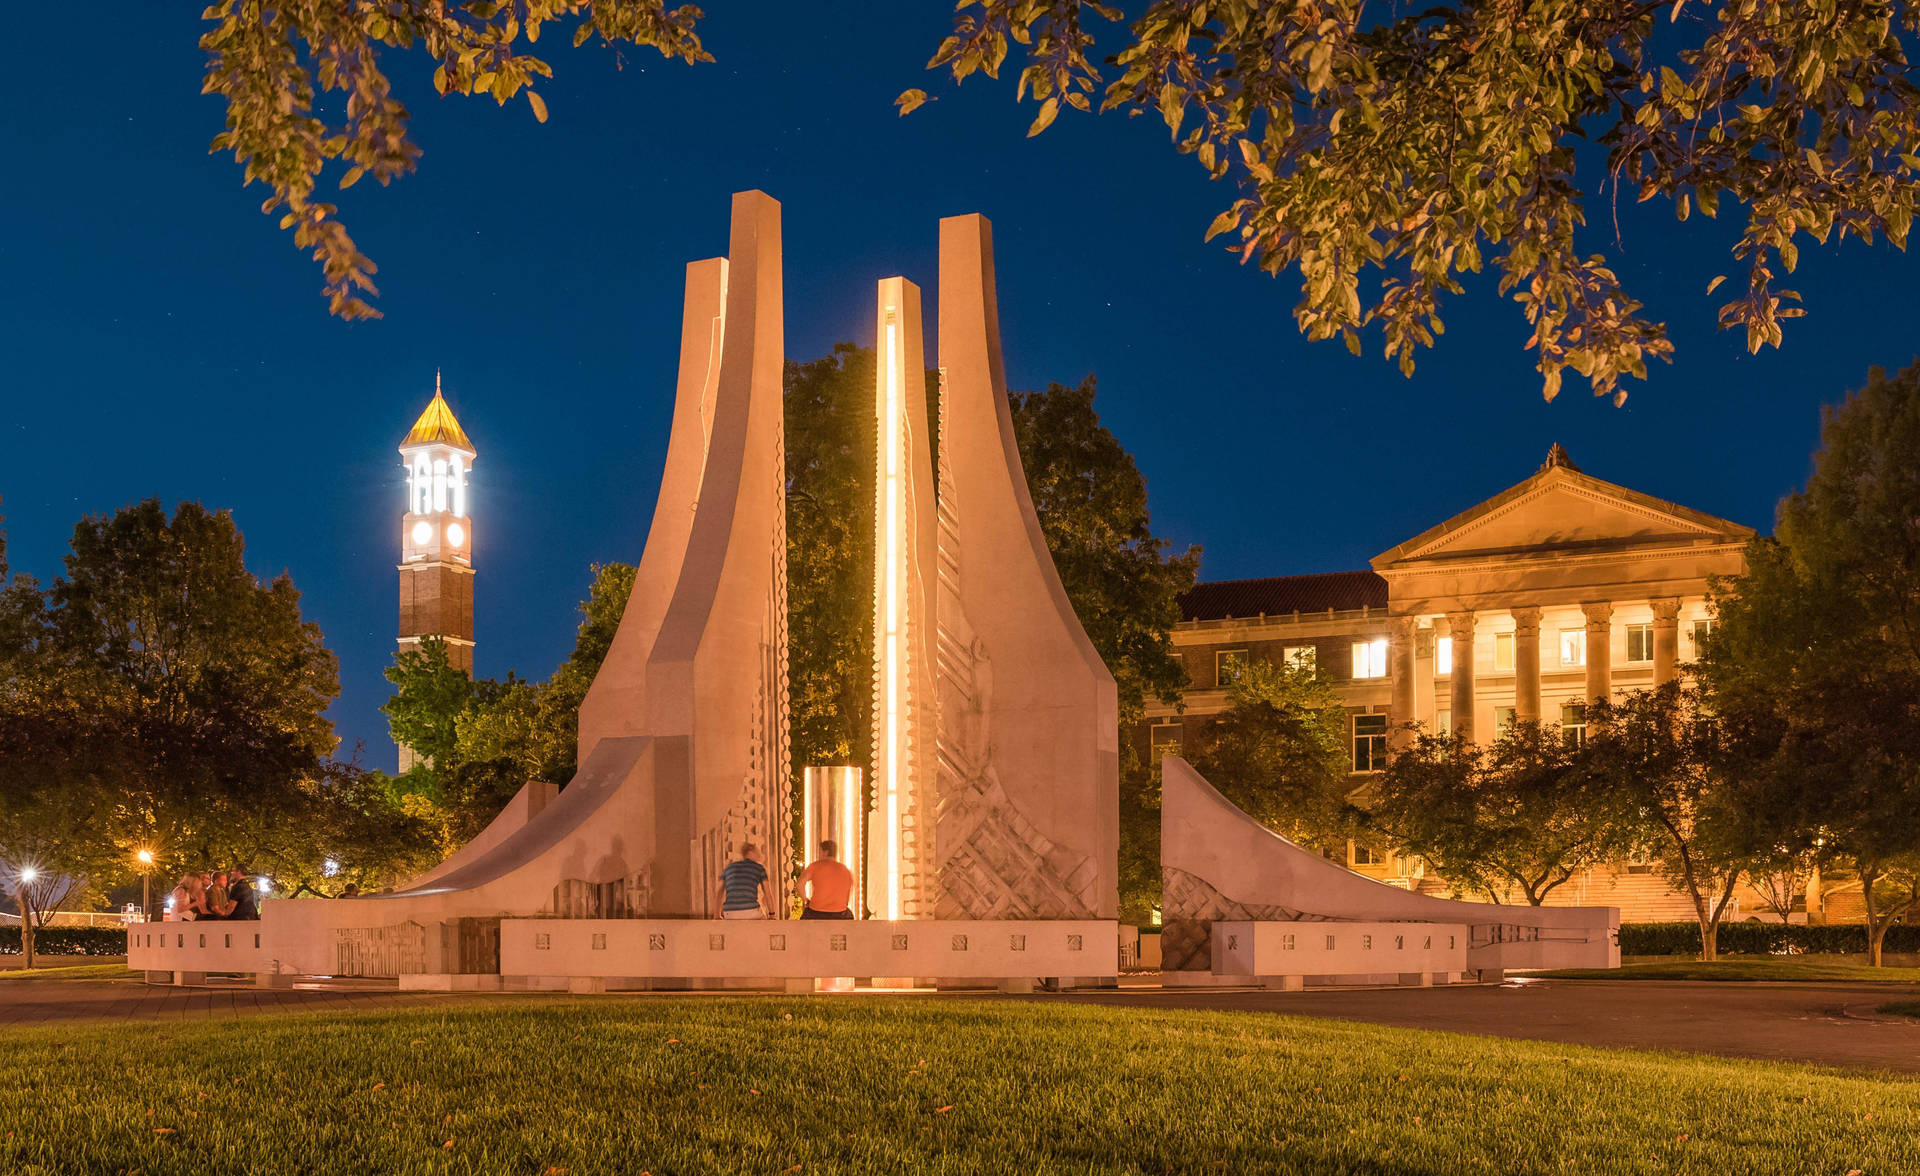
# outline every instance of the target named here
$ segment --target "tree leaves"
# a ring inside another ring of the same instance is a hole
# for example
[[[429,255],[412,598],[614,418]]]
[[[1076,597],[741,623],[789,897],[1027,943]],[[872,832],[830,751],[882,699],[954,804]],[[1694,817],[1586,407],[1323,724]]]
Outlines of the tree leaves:
[[[348,320],[380,317],[368,299],[378,293],[371,276],[377,271],[337,218],[336,207],[312,199],[319,174],[336,159],[345,163],[342,191],[370,174],[383,185],[414,170],[421,151],[410,136],[408,111],[392,94],[378,49],[423,49],[436,61],[432,83],[439,95],[488,94],[502,105],[524,89],[536,121],[546,122],[547,104],[530,87],[533,79],[552,77],[545,61],[515,51],[522,33],[534,44],[545,21],[576,19],[574,45],[593,39],[650,46],[671,60],[710,61],[694,30],[703,13],[691,4],[670,10],[659,0],[399,0],[374,6],[351,0],[324,0],[298,5],[269,5],[260,0],[223,0],[204,9],[202,19],[214,26],[199,41],[209,58],[202,91],[226,98],[226,129],[212,141],[212,151],[232,151],[247,182],[261,181],[272,191],[261,211],[287,210],[280,222],[321,265],[330,312]],[[344,113],[334,122],[314,114],[317,93],[336,90],[345,93]]]
[[[1920,89],[1910,81],[1901,37],[1920,17],[1910,3],[1838,7],[1771,0],[1666,8],[1663,16],[1639,0],[1543,0],[1525,6],[1443,3],[1383,18],[1356,0],[1276,5],[1249,0],[1150,4],[1114,43],[1121,76],[1108,84],[1089,62],[1082,11],[1118,21],[1111,8],[1072,0],[964,4],[932,65],[963,81],[1009,41],[1030,47],[1017,96],[1104,91],[1101,109],[1160,116],[1179,150],[1240,189],[1243,199],[1209,227],[1208,239],[1237,229],[1236,253],[1273,274],[1297,268],[1303,291],[1295,322],[1309,338],[1357,341],[1377,326],[1385,353],[1410,374],[1418,348],[1434,345],[1440,297],[1461,293],[1458,276],[1491,263],[1528,324],[1545,395],[1553,397],[1568,370],[1587,379],[1595,394],[1624,399],[1623,380],[1645,378],[1647,361],[1671,356],[1665,329],[1625,290],[1603,256],[1582,254],[1587,202],[1607,185],[1713,217],[1725,193],[1749,212],[1735,255],[1749,265],[1748,293],[1721,309],[1722,327],[1746,329],[1750,348],[1781,343],[1781,321],[1803,313],[1788,293],[1768,288],[1774,264],[1795,267],[1798,237],[1884,236],[1903,249],[1920,193]],[[1576,153],[1595,137],[1609,152],[1598,186],[1575,174]]]

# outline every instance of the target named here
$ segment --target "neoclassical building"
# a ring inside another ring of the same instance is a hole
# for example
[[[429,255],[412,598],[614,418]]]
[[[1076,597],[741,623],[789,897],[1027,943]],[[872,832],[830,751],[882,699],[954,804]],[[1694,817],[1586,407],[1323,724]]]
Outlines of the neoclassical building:
[[[1152,706],[1142,736],[1152,760],[1179,747],[1224,706],[1234,666],[1247,659],[1316,666],[1336,683],[1349,711],[1353,771],[1357,776],[1379,770],[1406,720],[1491,743],[1515,719],[1557,721],[1572,738],[1584,734],[1586,700],[1654,686],[1684,673],[1709,625],[1708,578],[1740,572],[1751,528],[1584,474],[1557,444],[1532,477],[1381,553],[1368,570],[1199,584],[1183,600],[1184,618],[1172,635],[1191,682],[1183,712]],[[1691,915],[1646,867],[1624,862],[1618,870],[1595,871],[1562,887],[1553,900],[1621,905],[1628,921]],[[1349,850],[1349,865],[1373,876],[1413,887],[1421,884],[1421,863],[1387,857],[1358,844]]]

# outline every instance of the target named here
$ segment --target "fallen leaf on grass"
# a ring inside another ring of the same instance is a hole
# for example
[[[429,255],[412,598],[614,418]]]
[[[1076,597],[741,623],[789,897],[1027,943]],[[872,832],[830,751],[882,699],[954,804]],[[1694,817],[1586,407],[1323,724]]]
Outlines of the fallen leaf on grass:
[[[370,1088],[373,1091],[377,1091],[382,1089],[387,1085],[383,1082],[378,1082]]]
[[[158,1135],[175,1133],[176,1129],[167,1127],[153,1129],[153,1133]]]
[[[415,1039],[410,1041],[410,1045],[415,1046],[421,1045],[426,1043],[425,1039]]]
[[[556,1166],[550,1166],[545,1171],[544,1176],[567,1176],[568,1169]]]
[[[442,1144],[443,1149],[451,1149],[454,1145],[454,1140],[449,1139]]]
[[[936,1114],[948,1113],[954,1109],[954,1105],[950,1104],[938,1108],[933,1112]]]

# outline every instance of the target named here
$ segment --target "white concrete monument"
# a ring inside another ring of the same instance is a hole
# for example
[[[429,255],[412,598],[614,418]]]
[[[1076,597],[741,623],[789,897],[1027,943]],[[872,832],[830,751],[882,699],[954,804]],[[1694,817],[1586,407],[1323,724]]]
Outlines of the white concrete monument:
[[[1002,359],[990,222],[969,214],[940,221],[939,361],[943,379],[940,393],[937,623],[938,728],[937,911],[940,918],[1115,919],[1118,912],[1118,706],[1113,677],[1085,634],[1059,579],[1033,506],[1014,435]]]
[[[1001,368],[989,225],[977,216],[941,222],[941,349],[945,375],[937,511],[919,290],[900,277],[878,291],[874,808],[866,815],[867,907],[878,917],[863,924],[720,921],[710,907],[719,871],[745,841],[761,846],[775,886],[775,916],[787,913],[792,875],[788,732],[780,207],[764,193],[736,195],[728,257],[689,265],[675,405],[661,490],[629,604],[579,715],[579,774],[558,794],[530,785],[474,843],[399,893],[354,901],[269,901],[259,925],[216,933],[146,926],[129,936],[133,966],[185,978],[238,961],[275,984],[296,975],[391,976],[416,987],[595,987],[778,981],[807,987],[818,976],[892,977],[1009,986],[1111,984],[1117,969],[1117,719],[1113,681],[1077,621],[1052,564],[1021,470]],[[841,781],[821,776],[800,816],[807,836],[849,840],[861,782],[856,770]]]

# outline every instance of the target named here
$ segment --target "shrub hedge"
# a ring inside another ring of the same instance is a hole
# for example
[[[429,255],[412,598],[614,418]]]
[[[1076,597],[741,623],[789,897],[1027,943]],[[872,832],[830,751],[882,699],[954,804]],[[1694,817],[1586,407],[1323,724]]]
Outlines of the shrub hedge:
[[[124,928],[55,926],[36,929],[35,935],[35,955],[124,956],[127,951],[127,936]],[[0,926],[0,955],[22,955],[21,932],[19,926]]]
[[[1867,950],[1866,928],[1858,923],[1809,926],[1751,922],[1727,922],[1719,927],[1716,947],[1720,953],[1763,955],[1834,954],[1864,954]],[[1633,956],[1691,956],[1700,953],[1699,927],[1691,922],[1623,924],[1620,929],[1621,953]],[[1896,925],[1888,930],[1883,945],[1886,952],[1920,952],[1920,925]]]

